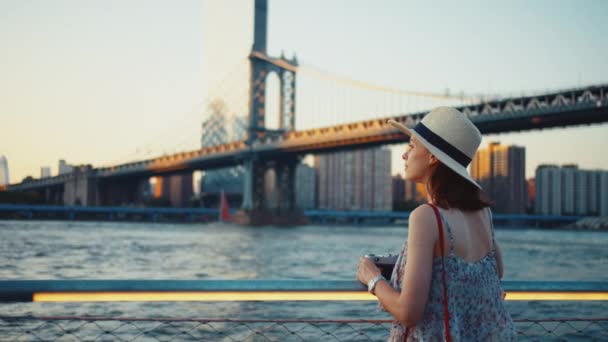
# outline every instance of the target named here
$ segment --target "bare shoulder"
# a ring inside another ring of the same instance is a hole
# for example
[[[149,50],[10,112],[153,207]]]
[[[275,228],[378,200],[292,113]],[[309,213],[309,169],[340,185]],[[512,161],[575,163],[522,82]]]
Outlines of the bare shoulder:
[[[412,211],[409,217],[409,223],[428,223],[435,220],[435,215],[434,211],[430,205],[426,204],[422,204]]]
[[[410,233],[421,234],[427,235],[431,238],[437,236],[437,223],[434,211],[430,205],[424,204],[419,206],[410,213],[409,220],[409,227]]]

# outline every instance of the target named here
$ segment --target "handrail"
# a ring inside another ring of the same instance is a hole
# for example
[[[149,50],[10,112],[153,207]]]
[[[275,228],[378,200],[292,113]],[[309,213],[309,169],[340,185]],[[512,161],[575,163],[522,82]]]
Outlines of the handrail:
[[[0,280],[0,302],[79,302],[112,301],[330,301],[357,300],[362,301],[375,300],[374,296],[368,293],[365,286],[353,280]],[[560,300],[583,301],[587,300],[604,301],[608,300],[608,282],[595,281],[502,281],[502,286],[506,293],[506,300],[522,300],[529,301]]]

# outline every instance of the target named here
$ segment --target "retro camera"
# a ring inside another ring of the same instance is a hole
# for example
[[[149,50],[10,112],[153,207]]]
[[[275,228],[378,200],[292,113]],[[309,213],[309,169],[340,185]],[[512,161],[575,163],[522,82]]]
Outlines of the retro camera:
[[[381,271],[382,276],[386,278],[386,279],[390,279],[398,256],[390,254],[386,255],[382,255],[366,254],[364,257],[371,260]]]

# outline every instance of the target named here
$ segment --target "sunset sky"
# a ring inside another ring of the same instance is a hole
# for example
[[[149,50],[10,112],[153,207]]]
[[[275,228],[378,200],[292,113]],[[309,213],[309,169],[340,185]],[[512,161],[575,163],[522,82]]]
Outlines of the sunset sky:
[[[0,0],[0,155],[7,156],[12,184],[29,175],[40,177],[40,166],[50,166],[56,175],[58,159],[66,159],[69,164],[89,163],[98,166],[198,147],[204,110],[210,93],[222,89],[222,94],[240,94],[247,82],[228,83],[226,75],[236,68],[241,72],[251,47],[253,30],[253,0],[165,1]],[[300,63],[358,80],[388,87],[434,93],[495,94],[519,94],[608,83],[608,46],[605,42],[608,29],[608,1],[469,1],[465,2],[383,1],[320,1],[269,0],[268,52],[273,55],[296,53]],[[497,141],[526,146],[528,178],[539,163],[578,163],[580,167],[608,169],[608,155],[603,150],[608,144],[608,124],[586,127],[564,128],[485,137],[485,141]],[[399,147],[394,151],[393,170],[401,170]]]

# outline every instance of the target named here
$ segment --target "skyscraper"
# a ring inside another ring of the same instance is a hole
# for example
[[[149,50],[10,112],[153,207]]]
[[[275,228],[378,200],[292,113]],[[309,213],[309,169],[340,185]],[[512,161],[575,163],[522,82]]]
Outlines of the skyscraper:
[[[209,106],[210,116],[202,124],[201,147],[207,147],[214,146],[226,143],[228,139],[228,135],[226,121],[227,108],[225,103],[221,100],[217,100],[212,102]]]
[[[405,201],[405,180],[401,177],[400,173],[392,176],[392,192],[393,206],[393,210],[397,210],[398,203],[400,203]]]
[[[536,170],[535,175],[535,185],[536,189],[535,204],[535,214],[552,215],[562,215],[562,210],[561,206],[562,202],[562,184],[561,171],[559,167],[555,165],[539,165]]]
[[[597,195],[598,199],[598,211],[600,216],[608,216],[608,171],[600,171],[598,177],[598,186],[596,190]]]
[[[487,147],[478,151],[471,163],[471,176],[482,186],[483,190],[495,203],[494,211],[501,213],[525,213],[527,197],[525,174],[525,147],[501,145],[499,142],[492,142]]]
[[[59,159],[58,172],[59,175],[72,172],[73,170],[73,166],[67,164],[65,160],[61,159],[60,161]]]
[[[413,202],[422,203],[426,202],[427,192],[424,184],[420,183],[416,183],[412,181],[405,180],[405,197],[406,201]]]
[[[562,167],[560,171],[561,175],[561,186],[562,190],[561,197],[561,215],[575,215],[575,200],[574,202],[575,194],[575,176],[578,171],[577,165],[569,164]]]
[[[295,194],[297,207],[301,209],[314,209],[316,206],[315,202],[316,194],[316,169],[305,164],[300,164],[296,167],[295,184]]]
[[[4,156],[0,156],[0,185],[5,185],[9,184],[10,179],[9,178],[8,162],[6,157]]]
[[[588,185],[588,172],[584,170],[578,170],[575,175],[574,198],[575,202],[574,209],[575,214],[580,215],[585,215],[588,211],[588,198],[587,194],[589,186]]]
[[[318,207],[322,209],[345,210],[364,210],[389,211],[392,207],[392,193],[390,169],[391,168],[390,151],[386,149],[374,148],[362,150],[329,153],[315,157],[315,166],[318,171]]]
[[[581,170],[575,165],[570,164],[560,167],[553,165],[540,165],[536,171],[536,203],[535,208],[537,214],[566,215],[584,215],[603,216],[608,215],[608,171],[598,170]]]
[[[409,181],[401,177],[401,175],[394,175],[392,179],[393,195],[393,210],[411,210],[415,208],[417,204],[421,204],[426,202],[426,192],[424,184],[418,184],[412,181]]]
[[[40,170],[40,178],[44,178],[51,177],[51,171],[50,167],[41,167]]]
[[[527,180],[527,187],[528,191],[527,192],[527,199],[528,199],[526,208],[526,212],[529,213],[534,213],[535,197],[536,191],[535,178],[531,178]]]
[[[588,208],[587,212],[592,215],[599,215],[599,195],[597,189],[598,188],[601,171],[597,170],[590,170],[586,172],[588,177],[587,190],[587,200]]]

